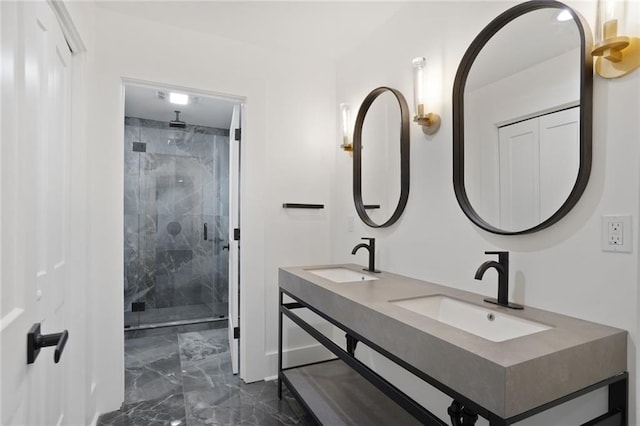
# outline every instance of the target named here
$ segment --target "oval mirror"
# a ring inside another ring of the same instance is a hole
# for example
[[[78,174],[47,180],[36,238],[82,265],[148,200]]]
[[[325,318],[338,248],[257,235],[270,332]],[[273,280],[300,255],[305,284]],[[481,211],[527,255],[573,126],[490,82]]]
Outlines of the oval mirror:
[[[490,232],[509,235],[535,232],[554,224],[571,210],[585,190],[591,167],[592,68],[590,32],[581,17],[569,7],[557,1],[531,1],[511,8],[492,21],[474,40],[464,55],[455,78],[453,94],[454,146],[454,188],[458,202],[466,215],[477,225]]]
[[[353,192],[356,211],[364,223],[373,228],[386,227],[396,222],[404,210],[408,199],[409,189],[409,112],[405,98],[399,91],[386,87],[378,87],[368,94],[359,109],[355,124],[353,142]]]

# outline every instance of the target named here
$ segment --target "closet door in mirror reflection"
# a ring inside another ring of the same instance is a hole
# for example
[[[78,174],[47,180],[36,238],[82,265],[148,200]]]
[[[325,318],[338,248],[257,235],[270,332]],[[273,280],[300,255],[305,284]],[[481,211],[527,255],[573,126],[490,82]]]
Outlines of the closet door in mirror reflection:
[[[579,165],[579,109],[573,108],[504,126],[499,129],[498,154],[499,169],[500,229],[528,229],[549,218],[569,195],[576,179]]]

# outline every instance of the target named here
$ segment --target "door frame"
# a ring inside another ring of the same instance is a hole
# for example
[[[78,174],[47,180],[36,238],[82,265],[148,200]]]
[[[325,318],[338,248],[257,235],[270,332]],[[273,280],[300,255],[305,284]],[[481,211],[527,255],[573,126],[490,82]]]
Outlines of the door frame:
[[[121,77],[121,116],[124,121],[124,110],[125,86],[130,85],[143,87],[158,90],[166,90],[190,93],[199,96],[222,99],[240,105],[243,112],[240,117],[240,128],[247,129],[247,115],[247,97],[245,96],[216,92],[190,87],[126,77]],[[239,364],[240,370],[239,375],[241,379],[245,379],[246,366],[248,362],[246,350],[244,350],[246,343],[246,333],[241,328],[239,342]],[[240,307],[239,318],[240,327],[242,328],[247,326],[244,316],[242,307],[248,297],[245,292],[240,291],[239,302]],[[244,154],[240,158],[240,181],[243,182],[244,158]],[[238,196],[240,206],[244,197],[242,187],[240,187]],[[120,145],[124,150],[124,125],[120,137]],[[238,270],[242,270],[243,265],[242,260],[243,256],[239,256]],[[242,136],[242,143],[246,148],[246,141],[244,133]],[[121,281],[122,295],[124,291],[124,280]],[[124,358],[124,346],[122,346],[121,356]],[[124,262],[123,253],[121,253],[121,262]],[[238,287],[242,288],[242,282],[240,282]],[[121,164],[121,169],[124,170],[124,164]],[[239,214],[243,211],[239,208]],[[230,134],[230,143],[232,138]],[[120,191],[124,191],[123,187]]]

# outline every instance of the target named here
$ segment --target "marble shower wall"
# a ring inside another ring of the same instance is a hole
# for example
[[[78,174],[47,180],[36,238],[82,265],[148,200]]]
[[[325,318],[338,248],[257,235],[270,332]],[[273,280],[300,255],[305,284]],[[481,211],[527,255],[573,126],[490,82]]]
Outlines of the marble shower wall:
[[[124,310],[131,311],[131,302],[145,301],[147,309],[206,304],[212,311],[211,317],[227,316],[228,286],[228,250],[222,250],[229,240],[228,230],[229,144],[228,130],[188,125],[183,129],[169,128],[168,123],[125,116],[124,228]],[[203,239],[205,223],[208,229],[207,240]]]

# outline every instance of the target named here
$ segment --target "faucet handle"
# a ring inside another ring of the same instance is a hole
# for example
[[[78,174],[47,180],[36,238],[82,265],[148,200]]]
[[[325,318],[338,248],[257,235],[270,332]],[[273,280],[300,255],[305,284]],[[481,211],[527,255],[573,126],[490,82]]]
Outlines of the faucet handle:
[[[495,254],[499,255],[503,254],[507,254],[510,252],[506,251],[486,251],[483,253],[488,254]]]
[[[371,237],[364,237],[360,238],[363,240],[367,240],[371,243],[373,241],[375,241],[375,238]]]

